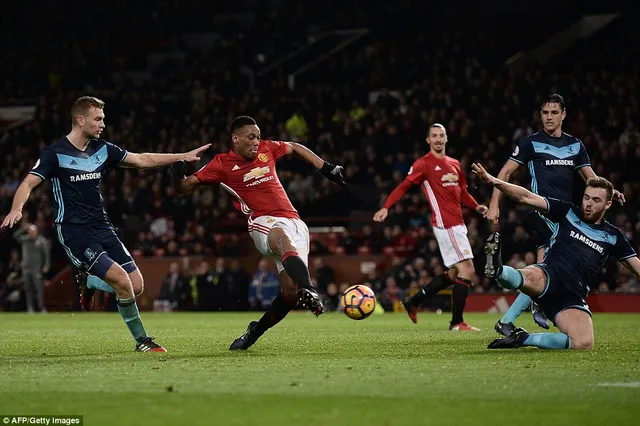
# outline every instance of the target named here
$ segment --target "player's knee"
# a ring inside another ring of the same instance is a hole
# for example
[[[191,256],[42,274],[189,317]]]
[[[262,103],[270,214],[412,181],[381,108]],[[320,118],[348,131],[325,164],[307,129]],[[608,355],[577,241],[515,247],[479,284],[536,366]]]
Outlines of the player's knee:
[[[465,269],[459,273],[459,278],[466,279],[472,281],[475,276],[475,269],[472,263],[467,267],[465,267]]]
[[[571,341],[571,349],[584,350],[592,350],[594,346],[594,338],[593,334],[589,333],[570,333],[569,337]]]
[[[583,338],[577,338],[573,337],[575,338],[571,338],[571,347],[572,349],[583,350],[592,350],[594,346],[594,342],[593,338],[587,338],[589,337]]]
[[[132,290],[132,283],[127,273],[120,267],[116,268],[112,267],[114,270],[109,270],[106,277],[109,284],[117,291],[121,291]]]
[[[134,295],[137,296],[143,292],[144,288],[144,280],[141,273],[140,273],[139,269],[136,269],[131,272],[128,275],[130,279]]]
[[[142,276],[138,276],[140,277],[135,280],[132,280],[132,286],[135,297],[136,296],[140,295],[144,290],[144,280]]]
[[[454,269],[458,271],[456,271],[454,279],[457,278],[464,279],[472,281],[475,276],[475,269],[473,263],[470,261],[465,261],[456,265]]]

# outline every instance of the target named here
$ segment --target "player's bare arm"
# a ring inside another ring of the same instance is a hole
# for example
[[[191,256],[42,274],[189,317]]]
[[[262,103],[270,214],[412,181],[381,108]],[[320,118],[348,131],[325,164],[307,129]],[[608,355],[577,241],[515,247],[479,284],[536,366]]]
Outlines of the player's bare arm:
[[[191,162],[200,160],[200,154],[209,148],[212,144],[207,144],[186,153],[179,153],[175,154],[165,153],[127,153],[127,154],[121,165],[123,167],[141,169],[146,169],[167,166],[179,161]]]
[[[388,209],[396,202],[401,199],[406,192],[414,183],[409,179],[405,178],[392,192],[388,197],[383,207],[374,214],[373,219],[376,222],[383,222],[388,215]]]
[[[640,278],[640,259],[636,256],[630,258],[622,260],[621,262],[625,268],[626,268],[636,276],[634,277]]]
[[[22,182],[15,193],[10,213],[5,218],[0,228],[8,227],[11,228],[22,219],[22,210],[24,205],[27,201],[33,189],[39,185],[44,180],[40,177],[29,173]]]
[[[593,177],[597,177],[591,166],[586,166],[579,169],[579,172],[585,183],[586,183],[589,178]],[[613,199],[623,206],[626,201],[624,194],[619,191],[614,189],[613,194]]]
[[[497,224],[499,220],[500,215],[499,204],[503,193],[496,188],[493,192],[486,217],[489,220]],[[509,182],[513,173],[517,170],[520,165],[519,163],[509,158],[498,174],[497,178],[505,182]]]
[[[287,155],[294,153],[298,155],[318,169],[330,180],[344,186],[346,185],[343,174],[343,167],[341,166],[330,163],[322,159],[307,147],[295,142],[284,142],[287,146]]]
[[[472,168],[473,172],[485,182],[491,185],[496,189],[505,194],[519,203],[531,206],[545,215],[548,210],[547,201],[542,197],[520,186],[511,184],[495,177],[489,174],[480,163],[473,163]]]

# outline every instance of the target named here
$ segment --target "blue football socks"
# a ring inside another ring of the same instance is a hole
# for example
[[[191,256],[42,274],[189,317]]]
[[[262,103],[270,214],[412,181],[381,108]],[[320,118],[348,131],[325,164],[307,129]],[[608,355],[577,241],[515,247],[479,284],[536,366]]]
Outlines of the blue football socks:
[[[546,349],[571,349],[571,339],[566,334],[562,333],[531,333],[527,338],[524,343],[525,346],[533,346]]]
[[[520,293],[516,299],[501,319],[500,322],[504,324],[509,323],[514,323],[517,318],[531,305],[532,301],[530,297],[524,293]]]
[[[135,340],[138,343],[147,338],[147,335],[140,317],[138,308],[134,298],[127,299],[117,299],[117,308]]]
[[[96,276],[90,274],[87,278],[87,288],[95,290],[99,290],[113,294],[115,294],[115,290],[107,283]]]
[[[524,279],[521,273],[517,270],[509,266],[504,265],[501,274],[497,278],[497,283],[504,288],[515,290],[519,289],[524,283]]]

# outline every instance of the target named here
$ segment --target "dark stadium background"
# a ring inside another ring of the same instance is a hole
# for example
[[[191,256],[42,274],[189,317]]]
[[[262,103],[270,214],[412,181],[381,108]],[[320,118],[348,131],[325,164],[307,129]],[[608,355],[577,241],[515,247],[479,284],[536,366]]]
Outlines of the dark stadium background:
[[[489,190],[478,185],[468,166],[480,160],[495,174],[513,150],[516,135],[538,130],[538,102],[551,92],[564,95],[569,110],[563,129],[584,141],[596,173],[612,180],[629,201],[624,207],[615,205],[607,216],[639,249],[640,131],[640,64],[638,54],[637,6],[631,2],[539,1],[416,1],[372,2],[361,0],[298,2],[285,0],[218,2],[194,1],[95,2],[26,0],[1,2],[0,13],[0,216],[8,213],[15,188],[37,159],[39,150],[68,132],[70,104],[81,95],[94,95],[106,101],[106,139],[132,151],[182,152],[211,141],[214,145],[199,167],[217,153],[228,151],[227,123],[238,114],[254,115],[266,138],[301,141],[329,161],[345,165],[348,188],[333,185],[299,159],[279,161],[279,176],[303,219],[313,228],[312,258],[322,256],[329,269],[311,268],[318,287],[326,293],[330,283],[370,282],[387,309],[397,309],[400,298],[428,281],[442,269],[430,228],[426,200],[415,187],[394,209],[383,227],[370,220],[386,195],[402,179],[414,159],[426,153],[425,132],[432,122],[444,123],[449,134],[448,154],[459,159],[466,170],[471,193],[481,202],[488,203]],[[200,190],[194,197],[178,198],[173,194],[166,171],[116,170],[104,178],[103,192],[108,212],[123,241],[136,256],[146,278],[143,307],[151,309],[172,261],[178,262],[182,284],[172,296],[180,309],[251,309],[248,296],[259,259],[247,234],[245,222],[220,189]],[[54,264],[48,276],[47,306],[54,309],[77,309],[68,263],[52,232],[49,187],[47,183],[35,191],[25,209],[24,223],[35,222],[50,241]],[[511,265],[525,262],[534,245],[520,226],[524,215],[508,203],[502,207],[506,257]],[[611,260],[592,287],[594,292],[638,293],[640,284]],[[467,211],[467,220],[478,272],[483,270],[482,242],[489,230],[481,218]],[[10,231],[0,233],[0,286],[4,286],[18,249]],[[200,277],[212,277],[226,288],[215,296]],[[478,276],[474,293],[499,290]],[[525,185],[528,178],[523,167],[514,181]],[[361,258],[374,263],[372,271],[362,269]]]

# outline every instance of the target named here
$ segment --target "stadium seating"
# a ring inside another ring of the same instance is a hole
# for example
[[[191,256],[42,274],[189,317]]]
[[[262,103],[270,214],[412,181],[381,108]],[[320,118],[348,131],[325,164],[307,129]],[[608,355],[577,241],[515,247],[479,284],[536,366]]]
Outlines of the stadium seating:
[[[65,134],[69,126],[68,111],[71,102],[81,94],[91,94],[106,100],[106,138],[132,151],[183,151],[209,141],[214,146],[203,162],[228,148],[227,124],[234,115],[249,114],[256,117],[266,138],[291,139],[287,121],[297,113],[305,119],[307,129],[297,138],[326,159],[345,165],[349,188],[343,189],[331,184],[309,166],[288,158],[279,163],[279,177],[309,226],[345,226],[345,233],[314,233],[313,254],[383,254],[425,258],[423,269],[430,277],[441,267],[429,227],[427,202],[415,189],[395,206],[386,225],[373,227],[369,219],[386,194],[402,180],[413,160],[426,153],[425,131],[433,121],[445,124],[449,137],[448,153],[459,159],[467,172],[472,161],[480,160],[496,173],[511,152],[516,137],[538,128],[537,108],[542,95],[557,91],[566,97],[568,108],[565,130],[584,140],[596,172],[610,178],[627,196],[627,205],[613,207],[608,219],[622,227],[637,248],[640,244],[639,167],[638,55],[633,50],[639,40],[631,19],[624,18],[545,65],[531,64],[515,72],[506,64],[516,45],[532,47],[542,41],[547,27],[525,34],[514,30],[509,38],[471,26],[454,30],[430,28],[422,34],[384,30],[375,13],[354,0],[353,15],[341,19],[374,29],[373,34],[301,75],[294,90],[288,89],[286,76],[276,71],[252,82],[242,70],[244,65],[255,72],[301,44],[311,26],[328,27],[334,17],[323,12],[326,22],[313,21],[314,8],[306,10],[286,2],[262,19],[249,16],[247,23],[237,17],[205,19],[210,6],[201,1],[185,9],[166,6],[150,14],[141,7],[124,19],[115,12],[88,36],[72,26],[51,38],[26,40],[31,48],[6,50],[0,75],[5,83],[2,105],[36,105],[34,120],[0,133],[0,154],[4,166],[0,172],[0,213],[8,213],[15,188],[33,164],[40,149]],[[253,251],[243,220],[224,191],[214,187],[183,199],[174,196],[165,171],[114,171],[104,179],[104,197],[111,217],[126,245],[139,256],[191,255],[242,256]],[[50,201],[47,184],[35,191],[24,211],[47,233],[51,228]],[[521,223],[513,205],[504,205],[504,224],[519,238],[509,242],[511,263],[523,262],[528,252],[527,236],[515,231]],[[209,29],[217,30],[224,42],[214,40],[208,51],[189,43],[183,35]],[[471,212],[466,212],[473,248],[480,251],[487,224]],[[619,279],[609,271],[602,274],[608,290],[636,285],[627,275]],[[72,11],[38,15],[36,25],[60,25]],[[491,194],[468,173],[470,192],[481,202],[487,202]],[[5,232],[0,249],[1,262],[6,262],[12,249]],[[404,14],[412,2],[390,4],[388,13]],[[527,183],[524,170],[515,177],[516,183]],[[518,22],[508,21],[502,32],[517,28]],[[59,265],[65,262],[61,250],[54,250]],[[477,291],[490,290],[488,281],[477,286]],[[399,280],[398,285],[407,290],[412,281]],[[77,11],[78,22],[92,18]]]

